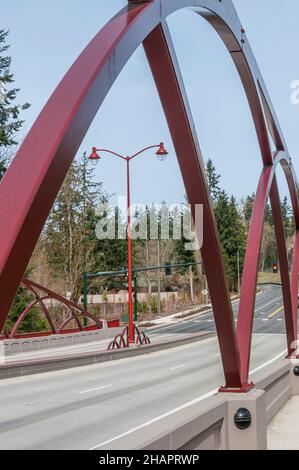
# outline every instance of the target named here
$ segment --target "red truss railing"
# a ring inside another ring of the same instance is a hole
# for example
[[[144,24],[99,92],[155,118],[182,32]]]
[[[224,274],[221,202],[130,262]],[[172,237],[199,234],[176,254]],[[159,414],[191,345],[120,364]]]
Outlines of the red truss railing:
[[[134,0],[121,10],[93,39],[69,70],[53,94],[28,134],[0,185],[0,231],[1,235],[0,254],[0,330],[3,326],[17,289],[44,224],[73,159],[91,123],[116,79],[138,46],[143,45],[153,75],[173,141],[190,204],[203,204],[205,224],[203,228],[204,242],[202,253],[210,291],[226,384],[224,390],[247,391],[251,386],[248,381],[257,272],[266,202],[270,198],[273,214],[281,270],[289,355],[295,354],[297,335],[297,303],[299,260],[299,214],[298,185],[293,165],[278,121],[261,74],[240,21],[231,0]],[[208,21],[223,41],[237,69],[247,96],[260,147],[263,165],[249,232],[237,329],[236,332],[215,219],[207,185],[204,164],[181,74],[166,21],[169,15],[187,6]],[[279,193],[275,173],[278,162],[282,165],[290,192],[296,229],[292,275],[290,280],[287,265],[286,246],[281,214]],[[276,149],[274,155],[271,150],[270,135]]]
[[[109,344],[107,349],[110,350],[129,348],[129,328],[127,325],[120,334],[116,335],[112,341]],[[138,345],[142,346],[150,344],[150,340],[148,336],[143,332],[139,330],[139,328],[135,325],[134,324],[135,334],[135,344]]]
[[[61,334],[65,332],[65,328],[71,321],[75,321],[79,330],[84,331],[84,327],[81,322],[80,318],[87,318],[92,321],[95,326],[99,329],[103,328],[102,322],[95,317],[95,316],[81,308],[80,306],[45,287],[27,279],[23,279],[21,284],[33,294],[35,298],[24,310],[20,315],[10,332],[9,333],[5,325],[3,331],[4,336],[10,339],[15,337],[20,326],[26,316],[30,313],[31,309],[37,305],[40,306],[49,324],[51,332],[54,334]],[[52,300],[51,299],[56,301],[68,309],[70,313],[69,315],[58,328],[56,328],[52,319],[51,314],[46,301]]]

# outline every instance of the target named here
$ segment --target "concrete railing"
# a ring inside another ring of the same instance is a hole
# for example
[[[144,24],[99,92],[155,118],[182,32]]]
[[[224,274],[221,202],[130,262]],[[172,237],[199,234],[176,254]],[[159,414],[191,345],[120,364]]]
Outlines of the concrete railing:
[[[257,388],[265,391],[266,409],[266,416],[267,424],[272,420],[292,395],[293,369],[292,366],[290,372],[290,362],[285,360],[282,364],[280,360],[278,363],[272,365],[270,369],[265,372],[258,373],[255,377],[255,383]]]
[[[73,333],[61,334],[55,334],[47,336],[34,337],[30,338],[25,338],[5,339],[1,341],[2,354],[6,356],[17,354],[24,352],[34,351],[65,346],[69,346],[77,344],[83,344],[89,342],[100,340],[113,338],[113,337],[121,332],[123,328],[108,328],[106,325],[106,328],[99,330],[85,331]]]
[[[299,378],[294,375],[293,370],[295,366],[289,361],[280,361],[264,369],[254,376],[256,388],[246,394],[230,394],[222,393],[181,408],[164,416],[141,429],[131,432],[120,438],[103,446],[100,450],[107,449],[114,450],[118,449],[167,450],[253,450],[258,449],[262,450],[267,448],[267,425],[284,405],[293,393],[299,395]],[[250,411],[252,419],[250,427],[244,430],[238,429],[234,422],[234,415],[239,408],[245,408]]]

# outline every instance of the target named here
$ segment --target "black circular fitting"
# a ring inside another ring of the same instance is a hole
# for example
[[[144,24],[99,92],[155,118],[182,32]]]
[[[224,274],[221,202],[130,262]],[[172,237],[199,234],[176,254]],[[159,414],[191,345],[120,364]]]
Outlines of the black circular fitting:
[[[249,410],[245,408],[241,408],[239,409],[238,409],[234,416],[234,422],[237,428],[241,430],[245,430],[249,428],[252,422],[252,418],[251,414]]]
[[[297,366],[293,369],[295,370],[293,371],[295,376],[298,377],[299,377],[299,366]]]

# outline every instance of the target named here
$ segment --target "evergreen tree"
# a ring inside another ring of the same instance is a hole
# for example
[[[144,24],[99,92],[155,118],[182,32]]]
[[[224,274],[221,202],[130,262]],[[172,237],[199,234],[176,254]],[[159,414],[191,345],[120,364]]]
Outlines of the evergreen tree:
[[[30,293],[24,286],[20,286],[16,294],[14,301],[7,318],[5,325],[9,332],[11,331],[14,325],[20,316],[23,312],[35,299],[32,293]],[[36,306],[31,309],[22,322],[17,332],[18,333],[26,333],[44,331],[48,331],[48,323],[42,315],[41,315],[37,306]],[[26,277],[30,276],[31,269],[28,269],[25,274],[25,278]]]
[[[242,272],[246,246],[246,227],[241,216],[238,206],[234,197],[229,198],[229,197],[225,191],[221,191],[216,205],[215,206],[215,214],[221,243],[223,251],[225,265],[227,274],[231,288],[236,288],[238,276],[238,266],[237,259],[239,252],[240,268],[240,272]]]
[[[115,207],[110,216],[115,219],[115,224],[114,239],[106,239],[100,240],[95,238],[95,245],[94,252],[95,260],[94,267],[96,271],[118,271],[127,267],[127,240],[118,237],[119,231],[124,232],[126,228],[126,224],[119,208]]]
[[[3,177],[7,169],[4,163],[5,162],[0,161],[0,182]]]
[[[190,240],[186,239],[183,232],[181,238],[177,240],[174,240],[175,254],[175,261],[179,263],[195,263],[195,251],[189,250],[186,249],[186,245],[190,244]],[[192,223],[192,219],[189,207],[184,207],[180,214],[181,224],[183,224],[184,215],[186,221],[190,217],[191,224],[191,228],[194,232],[194,224]],[[180,269],[180,273],[183,274],[189,272],[189,267],[187,266]],[[173,223],[171,219],[170,224],[171,228]],[[193,269],[196,271],[196,268]]]
[[[28,108],[30,104],[19,105],[15,103],[19,89],[13,87],[14,77],[11,71],[11,64],[12,58],[6,54],[10,46],[5,42],[7,41],[8,31],[1,29],[0,32],[0,159],[1,163],[0,172],[3,172],[8,148],[11,148],[18,144],[17,138],[17,134],[22,127],[24,122],[20,116],[22,111]]]
[[[281,204],[281,209],[284,226],[285,232],[285,236],[287,240],[293,237],[295,233],[295,227],[293,215],[291,207],[289,206],[288,199],[289,198],[285,197]]]
[[[15,103],[19,90],[13,87],[14,77],[11,71],[11,65],[12,59],[7,53],[9,46],[7,42],[8,31],[0,29],[0,180],[2,179],[7,169],[8,164],[15,147],[18,143],[17,136],[22,127],[24,122],[21,118],[21,112],[29,107],[29,104],[19,105]],[[32,300],[32,296],[25,288],[20,287],[17,293],[6,322],[9,331],[19,316]],[[26,317],[20,328],[20,332],[39,331],[46,327],[46,323],[40,319],[37,309],[33,309]]]
[[[255,202],[255,194],[254,192],[251,196],[247,196],[244,203],[243,204],[243,213],[245,221],[247,225],[248,228],[249,226],[252,214],[254,202]]]
[[[256,196],[254,192],[253,194],[249,196],[248,195],[243,204],[243,215],[247,225],[249,228],[249,225],[251,220],[253,208],[255,201]],[[271,208],[269,204],[266,205],[265,214],[265,218],[264,216],[265,223],[270,224],[268,225],[273,226],[273,219],[272,212]]]
[[[87,259],[93,261],[95,218],[96,209],[101,200],[106,197],[102,190],[102,184],[93,182],[94,168],[88,168],[85,153],[79,161],[74,161],[67,175],[44,228],[40,242],[43,250],[47,257],[48,265],[51,271],[54,284],[71,293],[71,299],[77,301],[81,295],[82,283],[82,273],[85,243],[87,242]],[[90,264],[87,271],[92,272]]]
[[[209,189],[210,193],[213,203],[216,203],[220,194],[221,190],[219,184],[221,176],[216,173],[216,169],[211,159],[210,158],[207,162],[206,169],[206,174],[207,176]]]
[[[273,227],[274,224],[273,219],[272,210],[270,204],[267,204],[266,207],[265,212],[265,216],[264,220],[268,225]]]
[[[9,313],[8,317],[6,321],[6,326],[9,332],[10,331],[19,317],[25,309],[25,308],[29,306],[31,302],[35,300],[33,296],[27,289],[22,286],[20,286],[18,290],[12,306]],[[47,331],[49,327],[47,322],[42,316],[39,311],[38,307],[33,307],[30,311],[26,316],[18,329],[17,333],[27,333],[43,331]]]

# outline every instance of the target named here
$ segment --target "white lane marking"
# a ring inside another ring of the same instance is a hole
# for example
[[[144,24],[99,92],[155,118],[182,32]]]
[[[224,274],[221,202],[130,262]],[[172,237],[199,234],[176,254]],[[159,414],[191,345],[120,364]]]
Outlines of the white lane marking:
[[[275,320],[278,321],[280,322],[284,320],[280,318]]]
[[[154,334],[158,331],[160,331],[164,329],[168,329],[174,328],[181,324],[196,323],[195,319],[199,317],[202,319],[208,316],[213,315],[213,311],[210,307],[210,309],[203,313],[200,312],[193,315],[191,315],[191,318],[186,320],[178,318],[175,319],[175,323],[163,324],[162,326],[156,325],[149,328],[148,331]],[[233,306],[234,305],[238,303],[239,303],[239,299],[236,299],[231,302]],[[280,297],[270,302],[271,303],[280,299],[281,297],[280,295]],[[263,293],[258,291],[257,296],[262,294]],[[260,308],[263,309],[265,305],[266,306],[269,304],[265,304]],[[259,311],[261,309],[256,309],[255,312]],[[211,320],[212,323],[215,320]]]
[[[274,337],[280,336],[284,336],[285,338],[285,334],[283,333],[265,333],[267,334],[263,333],[253,333],[253,336],[259,337],[257,336],[263,336],[268,338],[270,336],[276,336]]]
[[[175,366],[169,369],[172,370],[176,370],[181,368],[186,367],[187,364],[180,364],[182,365]]]
[[[272,304],[272,303],[276,302],[282,298],[282,296],[279,297],[271,301],[266,304],[265,304],[261,307],[255,310],[255,313],[262,310],[267,306]]]
[[[97,391],[103,390],[109,388],[113,386],[113,384],[109,384],[109,385],[102,386],[95,388],[91,389],[78,392],[78,394],[84,394],[92,392]]]
[[[265,322],[269,321],[268,317],[267,319],[262,319],[263,322]]]
[[[215,395],[219,389],[217,386],[217,388],[203,395],[198,398],[188,402],[155,418],[127,431],[104,442],[89,449],[90,450],[96,450],[121,438],[131,434],[134,432],[144,428],[179,411],[183,410],[189,407]],[[266,367],[280,358],[286,353],[286,349],[283,352],[273,358],[250,372],[251,375]]]
[[[189,316],[192,318],[186,320],[184,319],[176,318],[176,322],[175,323],[163,324],[162,326],[156,325],[148,328],[148,331],[154,334],[158,331],[169,328],[174,328],[181,324],[186,324],[194,322],[195,324],[195,319],[199,317],[202,319],[203,318],[208,316],[213,315],[213,311],[211,308],[203,313],[199,312]],[[231,302],[233,305],[239,302],[239,298]],[[260,293],[256,294],[259,295]]]
[[[250,374],[253,374],[261,370],[265,367],[266,367],[279,359],[287,353],[287,351],[286,349],[273,358],[250,372]]]
[[[113,442],[132,433],[150,425],[177,412],[185,409],[190,406],[210,397],[214,395],[218,392],[218,388],[217,388],[198,398],[188,402],[180,406],[149,421],[129,430],[119,435],[100,444],[95,446],[88,450],[95,450]]]

